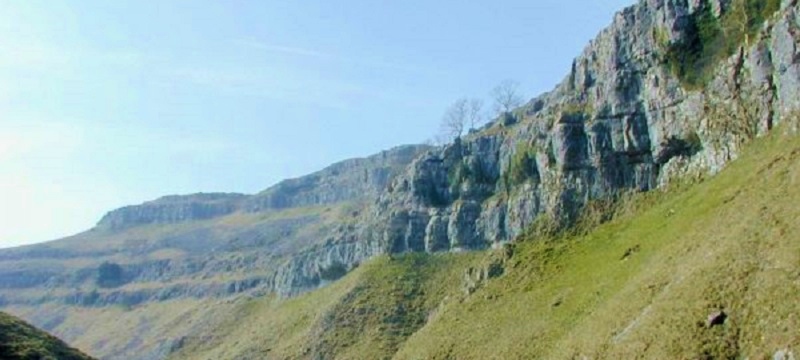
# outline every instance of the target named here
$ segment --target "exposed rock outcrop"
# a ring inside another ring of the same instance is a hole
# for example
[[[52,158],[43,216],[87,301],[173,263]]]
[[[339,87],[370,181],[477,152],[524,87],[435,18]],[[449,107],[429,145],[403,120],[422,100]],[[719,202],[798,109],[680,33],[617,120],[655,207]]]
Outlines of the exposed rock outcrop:
[[[311,285],[315,274],[287,269],[314,268],[314,264],[298,265],[297,261],[323,262],[331,249],[347,247],[358,250],[368,243],[370,251],[341,257],[361,260],[373,253],[429,252],[484,248],[513,240],[539,216],[554,218],[568,226],[590,200],[607,199],[625,191],[645,191],[665,185],[679,176],[713,174],[736,157],[742,145],[800,112],[800,49],[800,27],[797,1],[784,0],[778,12],[769,16],[754,38],[747,37],[731,57],[718,61],[703,89],[688,87],[666,63],[669,47],[691,36],[693,14],[708,5],[717,17],[724,16],[732,2],[721,0],[702,5],[702,0],[643,0],[617,14],[611,26],[601,32],[574,61],[571,73],[553,90],[534,99],[513,114],[505,114],[487,129],[431,151],[413,161],[351,230],[338,233],[331,243],[290,262],[275,283],[280,293],[291,293],[295,284]],[[516,121],[504,121],[511,115]]]
[[[546,213],[569,223],[589,200],[605,198],[629,189],[645,191],[666,183],[677,174],[695,171],[714,173],[736,156],[740,144],[762,134],[800,110],[797,94],[800,89],[797,3],[785,0],[781,12],[770,18],[754,43],[743,44],[735,55],[717,65],[712,79],[703,90],[687,90],[663,62],[667,46],[686,36],[686,22],[698,3],[673,0],[646,0],[617,14],[612,25],[601,33],[574,62],[572,73],[554,90],[535,99],[517,112],[519,124],[506,128],[498,124],[484,132],[431,152],[416,161],[393,183],[392,190],[382,196],[376,208],[379,214],[375,226],[383,227],[385,249],[391,252],[424,250],[417,239],[427,239],[436,244],[450,243],[449,248],[480,248],[514,239],[538,214]],[[714,2],[717,14],[725,11],[728,1]],[[754,132],[738,131],[737,127],[753,126]],[[446,241],[441,219],[448,218]]]
[[[375,198],[385,189],[389,182],[428,146],[408,145],[394,148],[366,158],[347,160],[333,165],[319,172],[306,176],[294,179],[286,180],[248,199],[246,206],[247,211],[258,211],[289,208],[334,203],[364,198]]]
[[[97,228],[108,230],[120,230],[136,226],[151,224],[170,224],[221,217],[238,211],[255,212],[328,204],[354,200],[376,198],[385,188],[391,179],[403,170],[407,164],[428,147],[420,145],[408,145],[394,148],[366,158],[342,161],[316,173],[294,179],[286,180],[256,195],[217,193],[204,193],[182,196],[168,196],[138,205],[125,207],[109,212],[98,223]]]
[[[136,206],[128,206],[111,211],[102,218],[96,226],[101,229],[118,230],[135,226],[151,224],[168,224],[188,221],[209,219],[230,214],[238,210],[246,196],[242,194],[205,194],[201,193],[187,196],[168,196]]]

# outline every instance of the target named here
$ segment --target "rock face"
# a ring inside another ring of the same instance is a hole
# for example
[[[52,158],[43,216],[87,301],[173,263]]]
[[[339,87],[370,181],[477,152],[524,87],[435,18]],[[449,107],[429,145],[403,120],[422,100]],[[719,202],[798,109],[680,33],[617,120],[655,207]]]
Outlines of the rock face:
[[[239,209],[246,196],[242,194],[205,194],[201,193],[187,196],[168,196],[136,206],[129,206],[114,210],[105,215],[96,226],[104,229],[119,230],[135,226],[151,224],[168,224],[188,221],[209,219],[230,214]]]
[[[319,172],[301,178],[286,180],[267,190],[249,199],[246,203],[246,210],[251,211],[259,211],[267,209],[281,209],[334,203],[362,198],[376,198],[386,187],[391,179],[405,168],[426,146],[402,146],[367,158],[347,160],[333,165]]]
[[[671,0],[646,0],[617,14],[612,25],[601,33],[574,62],[572,71],[556,89],[535,99],[517,112],[518,124],[506,128],[497,123],[489,130],[429,153],[414,162],[377,204],[379,232],[386,249],[392,252],[486,247],[492,243],[512,240],[540,214],[548,214],[569,223],[587,202],[631,189],[645,191],[667,183],[671,177],[693,171],[715,172],[736,156],[739,144],[770,129],[799,111],[800,72],[797,4],[785,0],[782,9],[758,32],[758,41],[742,45],[734,56],[720,63],[705,91],[688,91],[664,64],[667,45],[685,37],[685,25],[698,2]],[[739,132],[725,121],[751,122],[753,133]],[[712,4],[719,14],[729,3],[724,1]]]
[[[333,256],[336,261],[360,261],[376,253],[429,252],[484,248],[512,240],[539,217],[546,216],[567,225],[579,216],[584,205],[593,200],[607,199],[627,191],[645,191],[665,185],[677,177],[715,173],[736,157],[741,145],[800,114],[800,49],[800,19],[797,2],[784,0],[778,12],[770,16],[754,37],[750,37],[728,58],[718,61],[703,89],[687,87],[665,63],[670,46],[690,37],[692,16],[703,7],[701,0],[643,0],[617,14],[611,26],[600,33],[574,62],[571,73],[552,91],[537,97],[511,115],[517,121],[498,120],[487,129],[428,152],[413,161],[351,229],[339,232],[323,248],[313,249],[291,262],[275,283],[279,292],[294,292],[299,284],[312,284],[315,275],[294,261],[324,263]],[[715,16],[722,17],[732,4],[728,0],[708,2]],[[347,256],[331,255],[343,250]]]

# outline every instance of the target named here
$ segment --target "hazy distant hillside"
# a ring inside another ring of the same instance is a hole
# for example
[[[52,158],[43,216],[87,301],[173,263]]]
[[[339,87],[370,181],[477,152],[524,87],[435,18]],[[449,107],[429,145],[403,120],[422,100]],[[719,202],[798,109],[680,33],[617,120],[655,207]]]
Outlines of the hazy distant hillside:
[[[59,326],[70,318],[61,306],[75,306],[91,309],[118,306],[129,308],[147,303],[179,299],[214,299],[248,293],[268,294],[282,281],[278,272],[289,257],[316,244],[323,243],[340,227],[359,213],[412,160],[428,147],[422,146],[402,146],[367,158],[344,161],[309,176],[285,181],[256,195],[230,194],[197,194],[185,196],[168,196],[152,201],[111,211],[91,230],[71,237],[42,244],[10,249],[0,250],[0,303],[13,311],[18,307],[34,306],[39,309],[25,318],[71,341],[83,334],[84,330],[62,330]],[[104,340],[87,349],[101,355],[115,353],[126,347],[136,354],[140,346],[127,335],[109,342],[119,341],[119,347],[103,351],[97,347],[110,341]]]

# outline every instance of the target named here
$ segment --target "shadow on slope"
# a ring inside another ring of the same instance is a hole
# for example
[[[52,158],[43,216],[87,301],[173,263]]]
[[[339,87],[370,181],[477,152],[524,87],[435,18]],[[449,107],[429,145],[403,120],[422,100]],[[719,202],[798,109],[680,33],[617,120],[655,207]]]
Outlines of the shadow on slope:
[[[11,360],[90,360],[91,358],[70,347],[62,341],[16,318],[4,313],[0,313],[0,359]]]

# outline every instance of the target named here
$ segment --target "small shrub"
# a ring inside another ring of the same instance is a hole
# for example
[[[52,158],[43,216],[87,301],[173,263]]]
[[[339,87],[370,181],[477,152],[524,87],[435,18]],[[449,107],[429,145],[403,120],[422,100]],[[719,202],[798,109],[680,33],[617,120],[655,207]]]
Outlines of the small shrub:
[[[579,103],[569,103],[562,106],[561,111],[562,115],[562,119],[569,119],[569,121],[582,121],[594,114],[595,111],[591,103],[585,102],[581,102]]]
[[[705,83],[716,56],[717,46],[720,30],[717,18],[713,14],[711,6],[707,0],[703,0],[697,10],[690,16],[685,33],[685,37],[681,41],[671,44],[666,54],[666,59],[672,71],[687,88],[696,88]]]
[[[97,285],[104,288],[108,288],[120,286],[124,283],[124,276],[122,267],[118,264],[111,262],[103,262],[98,268],[98,276],[96,281]]]
[[[322,268],[319,271],[321,279],[325,281],[334,281],[339,279],[346,275],[348,271],[347,267],[343,264],[339,262],[333,262],[330,266]]]
[[[496,180],[488,172],[484,170],[480,163],[476,164],[472,167],[469,166],[466,161],[462,161],[449,169],[448,174],[448,183],[452,192],[457,193],[461,184],[470,181],[474,184],[494,184]]]
[[[505,183],[507,190],[514,186],[521,184],[537,175],[535,158],[537,151],[536,147],[528,144],[520,144],[517,148],[508,166],[505,176]]]
[[[708,0],[702,0],[698,9],[690,16],[683,40],[669,45],[665,57],[665,61],[684,86],[690,89],[698,89],[705,85],[709,79],[715,66],[721,61],[733,55],[742,44],[746,44],[748,39],[756,35],[763,23],[773,14],[779,10],[780,0],[734,0],[726,12],[718,18],[713,14],[713,10]]]
[[[518,118],[514,113],[507,111],[502,113],[500,117],[501,123],[502,125],[507,127],[515,124],[518,122]]]
[[[589,201],[580,211],[577,217],[577,220],[570,230],[574,235],[580,235],[588,233],[597,227],[613,219],[621,202],[624,201],[622,196],[615,196],[610,198],[593,200]]]
[[[525,230],[521,240],[530,240],[549,239],[557,237],[563,230],[563,224],[554,216],[545,212],[539,214]]]
[[[555,150],[552,142],[549,142],[547,148],[546,152],[548,159],[548,166],[555,166],[557,163],[557,159],[555,154]]]

